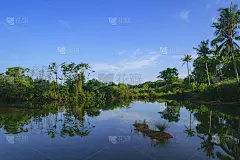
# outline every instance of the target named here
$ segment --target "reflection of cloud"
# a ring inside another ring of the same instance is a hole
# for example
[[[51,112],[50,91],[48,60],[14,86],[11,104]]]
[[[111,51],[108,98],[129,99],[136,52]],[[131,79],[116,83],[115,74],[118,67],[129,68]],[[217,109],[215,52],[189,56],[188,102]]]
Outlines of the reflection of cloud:
[[[183,11],[179,14],[180,18],[184,20],[185,21],[189,22],[189,15],[190,11],[186,10],[184,11]]]
[[[132,113],[128,112],[127,112],[124,110],[116,110],[114,111],[106,111],[101,113],[101,116],[97,117],[98,120],[108,120],[112,118],[117,118],[123,121],[127,121],[130,122],[138,120],[142,120],[146,119],[148,121],[157,120],[152,118],[153,117],[146,116],[142,114],[131,112]]]
[[[59,20],[59,23],[63,26],[68,28],[71,29],[71,25],[70,22],[61,20]]]

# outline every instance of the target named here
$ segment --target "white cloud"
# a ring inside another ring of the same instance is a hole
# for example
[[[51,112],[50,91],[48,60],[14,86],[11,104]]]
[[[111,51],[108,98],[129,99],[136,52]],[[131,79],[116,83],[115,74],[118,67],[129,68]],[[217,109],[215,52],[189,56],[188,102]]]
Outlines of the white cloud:
[[[125,50],[118,52],[118,55],[127,55],[132,58],[136,57],[136,56],[141,54],[144,52],[140,49],[136,49],[135,51],[130,53]]]
[[[118,55],[122,55],[127,53],[127,51],[125,50],[118,52]]]
[[[190,11],[188,10],[184,10],[186,11],[183,11],[179,14],[180,18],[184,20],[185,21],[189,22],[189,17]]]
[[[153,52],[146,54],[146,56],[134,57],[135,58],[131,57],[134,55],[134,56],[136,55],[136,51],[132,54],[131,54],[129,59],[121,60],[115,64],[95,64],[93,65],[93,69],[97,71],[112,71],[119,72],[133,70],[141,69],[146,68],[152,67],[155,63],[156,64],[160,56],[161,55]],[[137,51],[139,51],[138,49]]]
[[[71,25],[70,22],[62,20],[59,20],[59,23],[63,26],[68,28],[71,29]]]
[[[120,67],[116,65],[106,64],[94,64],[93,66],[93,70],[98,71],[113,71],[120,70]]]

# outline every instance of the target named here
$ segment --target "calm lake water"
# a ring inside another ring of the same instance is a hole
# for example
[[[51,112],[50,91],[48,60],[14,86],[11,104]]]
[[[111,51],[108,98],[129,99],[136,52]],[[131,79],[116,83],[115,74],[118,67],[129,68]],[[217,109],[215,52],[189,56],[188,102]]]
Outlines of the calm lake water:
[[[238,106],[230,106],[208,107],[204,105],[182,104],[175,102],[169,102],[163,103],[157,102],[153,103],[136,101],[128,105],[97,107],[92,109],[88,109],[83,107],[69,107],[59,106],[56,110],[34,109],[29,110],[0,107],[0,160],[101,160],[131,160],[135,159],[139,160],[180,159],[184,160],[211,159],[240,159],[240,145],[239,141],[240,135],[240,111]],[[145,121],[153,130],[156,123],[166,123],[168,127],[165,132],[170,133],[174,138],[164,141],[156,141],[134,130],[133,124],[138,120]]]

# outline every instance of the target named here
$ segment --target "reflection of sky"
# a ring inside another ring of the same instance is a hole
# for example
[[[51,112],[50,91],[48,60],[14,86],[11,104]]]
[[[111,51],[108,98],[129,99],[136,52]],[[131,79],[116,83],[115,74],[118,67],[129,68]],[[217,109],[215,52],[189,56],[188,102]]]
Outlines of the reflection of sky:
[[[185,132],[185,126],[189,127],[190,117],[189,111],[183,107],[180,110],[180,120],[175,123],[167,123],[167,120],[162,119],[160,114],[158,112],[162,111],[165,107],[165,103],[151,103],[135,102],[131,104],[131,108],[125,108],[108,111],[102,111],[100,115],[96,117],[87,117],[86,122],[90,122],[91,126],[95,126],[91,131],[89,135],[85,137],[76,136],[63,138],[58,136],[52,139],[45,133],[41,133],[37,128],[37,124],[33,124],[33,130],[29,130],[29,132],[20,134],[21,135],[28,135],[28,141],[11,145],[7,142],[5,137],[1,131],[0,134],[0,149],[2,144],[6,146],[2,152],[0,151],[0,156],[9,159],[13,158],[15,151],[19,160],[31,159],[35,159],[35,157],[44,158],[44,157],[30,148],[35,148],[49,157],[53,159],[83,159],[103,148],[108,146],[107,150],[92,158],[92,160],[99,159],[113,159],[113,157],[117,157],[120,159],[135,159],[142,160],[148,159],[150,158],[143,155],[146,154],[157,159],[187,159],[197,154],[196,158],[208,159],[202,151],[197,149],[200,147],[201,140],[197,136],[189,138]],[[168,124],[169,127],[166,131],[174,136],[174,138],[169,140],[169,142],[166,146],[158,148],[151,147],[150,143],[151,143],[150,139],[134,132],[133,124],[137,119],[142,121],[146,118],[147,123],[154,126],[154,122],[164,122]],[[109,142],[109,136],[131,136],[131,140],[123,144],[116,144],[114,145]],[[41,117],[44,123],[48,122],[51,124],[54,120],[56,118],[64,120],[63,112],[59,112],[58,115],[52,114],[47,117]],[[60,121],[57,126],[57,130],[60,131],[62,123],[62,121]],[[196,119],[193,123],[192,128],[195,128],[197,122]],[[135,147],[139,150],[145,154],[141,154],[132,147]],[[192,113],[192,120],[194,120],[193,115]],[[16,151],[12,149],[16,147]]]
[[[148,103],[146,104],[142,102],[134,102],[131,108],[127,109],[117,109],[113,111],[106,111],[101,113],[100,116],[96,117],[96,120],[100,120],[98,121],[105,120],[110,120],[108,121],[115,119],[119,120],[123,122],[133,122],[141,120],[142,122],[145,118],[148,123],[153,124],[156,122],[163,122],[167,123],[168,121],[161,118],[161,116],[158,112],[162,111],[166,108],[164,103]],[[189,126],[189,122],[190,112],[185,108],[181,108],[180,111],[180,120],[176,123],[174,122],[169,125],[171,125],[175,127],[183,127],[184,125]],[[194,118],[193,113],[192,116],[192,125],[193,127],[197,125],[198,123]]]

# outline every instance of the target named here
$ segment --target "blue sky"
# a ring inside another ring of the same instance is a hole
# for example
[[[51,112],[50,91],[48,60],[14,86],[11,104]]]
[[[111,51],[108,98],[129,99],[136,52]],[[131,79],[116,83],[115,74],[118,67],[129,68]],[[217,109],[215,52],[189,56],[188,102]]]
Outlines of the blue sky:
[[[1,0],[0,11],[0,72],[4,72],[6,67],[16,66],[31,67],[35,66],[39,67],[48,65],[51,62],[63,63],[61,62],[73,62],[77,63],[84,62],[89,63],[96,72],[91,76],[96,78],[98,73],[121,73],[132,74],[139,73],[142,77],[142,81],[155,80],[159,72],[168,67],[175,67],[179,69],[180,77],[186,76],[187,71],[180,61],[184,54],[195,54],[192,48],[198,45],[201,40],[212,39],[213,30],[210,26],[213,18],[218,15],[217,9],[221,7],[229,7],[230,0],[127,0],[26,0]],[[233,0],[233,3],[239,4],[239,0]]]

